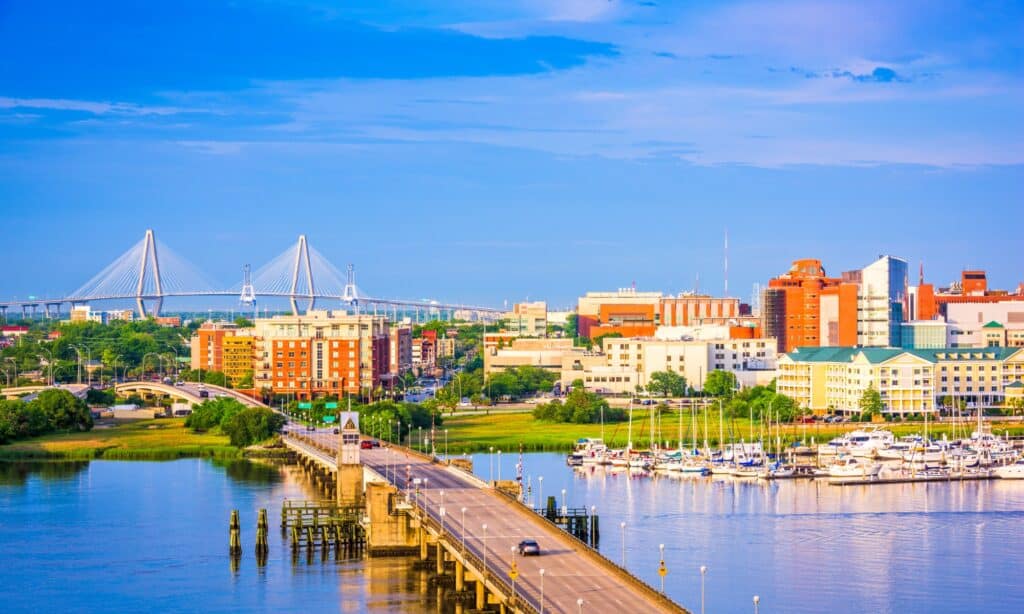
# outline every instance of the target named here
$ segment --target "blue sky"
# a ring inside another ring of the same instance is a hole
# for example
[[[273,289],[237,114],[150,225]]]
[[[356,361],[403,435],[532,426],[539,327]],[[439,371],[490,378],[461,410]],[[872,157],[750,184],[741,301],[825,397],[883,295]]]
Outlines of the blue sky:
[[[227,2],[189,0],[173,3],[0,2],[0,209],[6,232],[0,248],[5,267],[0,296],[51,295],[73,290],[142,237],[146,228],[225,286],[236,284],[242,263],[266,263],[302,234],[340,268],[354,262],[363,290],[378,296],[445,299],[496,305],[529,297],[564,305],[586,290],[629,286],[673,292],[691,289],[698,274],[702,291],[722,292],[722,239],[729,228],[731,294],[743,297],[798,257],[821,257],[830,272],[864,266],[882,252],[906,257],[932,281],[946,284],[965,266],[987,267],[992,284],[1010,288],[1024,279],[1024,6],[997,2],[682,2],[598,0],[520,1]]]

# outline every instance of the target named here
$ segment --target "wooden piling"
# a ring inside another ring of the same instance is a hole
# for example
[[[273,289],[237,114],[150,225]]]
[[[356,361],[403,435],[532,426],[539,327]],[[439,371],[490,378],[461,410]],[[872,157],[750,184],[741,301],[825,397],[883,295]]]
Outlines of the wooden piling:
[[[234,556],[238,556],[241,555],[242,550],[240,534],[240,527],[239,514],[238,510],[232,510],[229,525],[229,553]]]
[[[268,534],[268,528],[267,511],[264,507],[258,510],[258,516],[256,536],[256,553],[258,560],[261,556],[265,557],[269,553]]]

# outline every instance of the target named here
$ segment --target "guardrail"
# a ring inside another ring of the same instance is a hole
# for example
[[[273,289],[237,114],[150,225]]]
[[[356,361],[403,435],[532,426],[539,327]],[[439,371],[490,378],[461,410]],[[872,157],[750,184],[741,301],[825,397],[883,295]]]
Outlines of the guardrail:
[[[541,518],[556,528],[559,532],[567,537],[573,542],[581,546],[583,555],[587,556],[598,563],[609,567],[624,580],[661,605],[668,609],[665,611],[690,612],[670,599],[665,595],[651,586],[628,570],[601,554],[595,549],[590,547],[587,543],[568,532],[564,531],[544,515],[538,514],[532,509],[507,493],[501,491],[497,491],[499,495],[508,500],[512,505],[520,508],[524,511]]]
[[[468,547],[464,550],[459,550],[464,562],[469,562],[481,572],[485,586],[489,584],[498,588],[500,592],[506,596],[506,605],[516,612],[525,612],[529,614],[539,614],[539,608],[519,593],[513,590],[512,585],[499,573],[492,573],[484,564],[483,559]],[[433,518],[429,511],[422,508],[417,501],[414,505],[420,513],[420,521],[426,526],[431,528],[439,535],[445,534],[439,522]]]

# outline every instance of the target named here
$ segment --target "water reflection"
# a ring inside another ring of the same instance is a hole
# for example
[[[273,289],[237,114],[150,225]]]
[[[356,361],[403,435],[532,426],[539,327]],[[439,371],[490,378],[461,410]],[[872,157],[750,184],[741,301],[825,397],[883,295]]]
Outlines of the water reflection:
[[[43,480],[61,480],[73,477],[87,468],[89,461],[25,461],[23,462],[0,462],[0,485],[9,486],[23,486],[31,475]]]
[[[271,461],[229,460],[213,459],[212,463],[216,466],[224,467],[228,477],[237,482],[255,484],[271,484],[282,481],[284,477],[282,470],[283,464]]]
[[[535,484],[544,475],[544,494],[560,494],[565,487],[569,506],[596,506],[604,529],[600,549],[613,560],[620,560],[620,522],[626,522],[627,563],[632,571],[656,587],[660,543],[666,544],[667,592],[683,605],[700,607],[700,565],[707,565],[706,604],[709,612],[750,612],[754,593],[761,597],[761,612],[898,612],[951,611],[1024,612],[1024,588],[1008,570],[1024,566],[1024,483],[1005,481],[836,486],[823,481],[791,480],[774,482],[739,480],[726,476],[695,477],[672,473],[633,473],[609,467],[585,466],[575,471],[565,465],[562,454],[528,454],[523,473]],[[477,456],[474,466],[487,470],[487,455]]]

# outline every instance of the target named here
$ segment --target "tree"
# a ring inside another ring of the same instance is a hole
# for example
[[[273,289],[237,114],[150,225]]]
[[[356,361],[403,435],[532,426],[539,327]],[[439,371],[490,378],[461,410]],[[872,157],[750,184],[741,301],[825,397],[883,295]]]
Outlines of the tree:
[[[93,427],[93,421],[91,413],[86,403],[69,392],[62,389],[49,389],[41,392],[29,405],[39,409],[46,417],[52,430],[65,430],[88,431]]]
[[[489,406],[490,402],[482,393],[476,393],[471,396],[470,400],[474,407],[475,408],[481,405],[488,404]]]
[[[249,407],[237,412],[232,413],[224,418],[220,426],[223,433],[229,436],[232,445],[241,447],[265,440],[281,430],[286,421],[284,417],[268,408],[256,407]]]
[[[862,394],[858,403],[862,418],[871,418],[882,413],[883,405],[880,393],[876,390],[872,383]]]
[[[236,399],[225,397],[220,398],[210,399],[194,407],[192,413],[186,418],[185,425],[195,431],[207,431],[220,426],[233,415],[242,412],[246,407]]]
[[[242,389],[250,389],[254,387],[254,370],[248,370],[242,378],[237,382],[236,387]]]
[[[737,380],[734,372],[719,370],[713,370],[707,374],[704,384],[704,392],[715,397],[724,397],[731,396],[737,388]]]
[[[593,339],[593,345],[597,347],[598,349],[603,351],[603,340],[611,338],[621,338],[623,337],[622,333],[617,332],[613,332],[603,335],[601,335]]]
[[[647,388],[651,393],[663,396],[673,396],[680,397],[685,395],[686,389],[686,381],[684,377],[673,371],[659,371],[651,374],[648,383]]]
[[[564,329],[566,336],[573,338],[578,338],[579,334],[578,329],[578,314],[573,313],[566,316],[566,322]]]
[[[239,316],[234,319],[234,323],[237,327],[242,328],[251,328],[254,326],[253,322],[249,319],[243,316]]]

